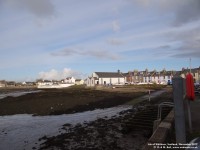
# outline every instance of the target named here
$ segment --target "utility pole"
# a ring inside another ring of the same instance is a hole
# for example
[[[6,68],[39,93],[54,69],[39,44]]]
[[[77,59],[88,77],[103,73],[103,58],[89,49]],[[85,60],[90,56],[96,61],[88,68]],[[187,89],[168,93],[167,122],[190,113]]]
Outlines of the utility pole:
[[[191,57],[190,59],[190,74],[191,72]]]

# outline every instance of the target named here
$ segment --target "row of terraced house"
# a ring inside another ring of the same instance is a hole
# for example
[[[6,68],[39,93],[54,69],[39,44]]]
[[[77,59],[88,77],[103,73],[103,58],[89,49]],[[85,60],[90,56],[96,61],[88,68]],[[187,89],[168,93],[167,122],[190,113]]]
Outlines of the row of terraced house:
[[[86,82],[87,86],[106,85],[114,85],[133,84],[149,84],[153,83],[158,84],[172,84],[172,78],[176,76],[180,76],[184,78],[185,78],[186,74],[190,72],[192,73],[194,80],[195,83],[200,83],[200,67],[196,68],[190,69],[181,68],[183,69],[181,71],[177,71],[171,70],[173,71],[168,71],[164,69],[160,71],[152,70],[154,71],[148,71],[148,69],[147,69],[144,71],[140,71],[136,70],[127,72],[128,73],[123,73],[118,70],[117,72],[93,72],[91,76],[87,78]]]

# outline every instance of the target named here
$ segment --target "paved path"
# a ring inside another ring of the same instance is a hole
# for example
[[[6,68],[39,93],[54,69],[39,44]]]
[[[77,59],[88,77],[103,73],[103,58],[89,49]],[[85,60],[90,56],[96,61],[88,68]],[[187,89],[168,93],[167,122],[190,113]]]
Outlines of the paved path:
[[[126,104],[129,104],[134,105],[138,103],[146,100],[149,101],[150,98],[150,100],[158,96],[167,91],[167,89],[164,89],[150,93],[150,95],[148,94],[145,95],[134,99],[131,101]]]

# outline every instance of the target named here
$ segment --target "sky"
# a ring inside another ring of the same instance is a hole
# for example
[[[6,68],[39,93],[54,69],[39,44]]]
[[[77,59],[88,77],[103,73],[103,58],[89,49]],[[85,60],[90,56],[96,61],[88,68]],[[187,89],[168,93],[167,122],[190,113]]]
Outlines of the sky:
[[[147,69],[160,71],[164,69],[169,70],[180,70],[189,67],[190,57],[192,67],[196,68],[200,66],[200,0],[100,0],[28,0],[0,0],[0,80],[29,81],[33,81],[37,79],[62,79],[71,76],[78,78],[85,78],[95,72],[117,72],[117,70],[124,72],[132,71],[136,69],[140,71]]]

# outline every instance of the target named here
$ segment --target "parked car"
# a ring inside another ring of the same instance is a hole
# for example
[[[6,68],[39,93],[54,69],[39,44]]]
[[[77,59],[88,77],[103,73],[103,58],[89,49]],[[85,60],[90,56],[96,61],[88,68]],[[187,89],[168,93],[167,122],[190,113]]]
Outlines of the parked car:
[[[172,81],[168,80],[167,85],[172,85]]]

